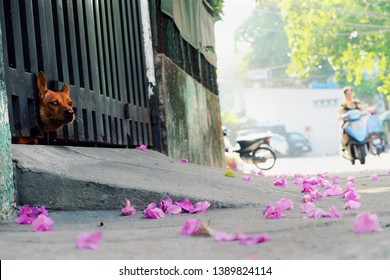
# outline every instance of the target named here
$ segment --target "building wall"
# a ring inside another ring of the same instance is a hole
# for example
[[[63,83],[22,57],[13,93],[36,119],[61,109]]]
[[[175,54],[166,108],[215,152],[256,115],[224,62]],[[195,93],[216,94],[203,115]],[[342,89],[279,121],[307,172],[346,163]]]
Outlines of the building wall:
[[[311,142],[313,148],[311,155],[316,156],[333,155],[339,153],[341,137],[340,122],[338,119],[338,110],[339,106],[343,101],[343,95],[340,89],[280,89],[274,88],[270,89],[260,88],[253,88],[245,90],[245,102],[244,109],[246,116],[256,119],[262,125],[285,125],[286,132],[300,132],[307,136]]]
[[[14,201],[14,193],[13,174],[11,152],[11,138],[8,115],[7,102],[7,96],[5,86],[4,66],[3,61],[3,55],[2,32],[0,27],[0,159],[1,157],[0,166],[0,218],[4,218],[10,215],[12,209],[12,205]]]
[[[224,167],[225,163],[224,159],[223,144],[219,100],[218,96],[208,90],[179,67],[163,54],[155,54],[155,63],[157,87],[157,91],[160,107],[160,121],[162,129],[162,136],[164,149],[168,156],[174,159],[178,160],[184,157],[188,159],[192,163],[217,167]]]

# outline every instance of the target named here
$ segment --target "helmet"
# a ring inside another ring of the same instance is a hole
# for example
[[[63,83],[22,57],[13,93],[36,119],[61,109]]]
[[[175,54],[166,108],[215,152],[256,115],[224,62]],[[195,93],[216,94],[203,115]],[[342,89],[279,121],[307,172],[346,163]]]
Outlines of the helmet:
[[[377,113],[378,111],[378,110],[376,106],[372,106],[368,108],[368,111],[371,112],[369,113],[373,115]]]
[[[343,93],[345,94],[347,90],[352,90],[353,92],[353,88],[349,86],[345,86],[343,89]]]

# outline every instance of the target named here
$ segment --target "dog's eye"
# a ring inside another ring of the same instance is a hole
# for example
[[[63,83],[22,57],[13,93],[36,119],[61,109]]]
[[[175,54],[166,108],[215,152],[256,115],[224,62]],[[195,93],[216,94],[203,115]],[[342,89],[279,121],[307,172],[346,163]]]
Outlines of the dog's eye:
[[[69,101],[68,104],[69,106],[73,106],[73,102],[71,101]]]
[[[59,105],[58,104],[58,102],[57,101],[54,101],[50,102],[50,105],[55,106]]]

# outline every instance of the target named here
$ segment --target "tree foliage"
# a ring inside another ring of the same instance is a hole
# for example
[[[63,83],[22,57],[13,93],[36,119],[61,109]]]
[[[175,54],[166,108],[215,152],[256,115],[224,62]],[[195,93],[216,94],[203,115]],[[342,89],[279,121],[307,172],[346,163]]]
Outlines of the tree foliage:
[[[248,69],[252,69],[265,68],[272,69],[273,78],[287,78],[284,72],[290,61],[288,55],[289,51],[288,40],[286,33],[284,30],[284,23],[280,15],[280,11],[276,4],[272,3],[269,3],[263,6],[258,5],[249,18],[245,20],[235,32],[235,41],[238,43],[243,42],[248,44],[251,46],[245,62]]]
[[[361,84],[366,74],[377,77],[377,91],[390,96],[390,11],[390,1],[382,0],[312,0],[308,1],[288,0],[278,0],[283,18],[286,23],[285,29],[288,36],[291,55],[291,62],[287,70],[287,74],[299,77],[307,77],[325,61],[329,63],[335,72],[337,80],[344,76],[348,84],[353,82],[356,86]]]

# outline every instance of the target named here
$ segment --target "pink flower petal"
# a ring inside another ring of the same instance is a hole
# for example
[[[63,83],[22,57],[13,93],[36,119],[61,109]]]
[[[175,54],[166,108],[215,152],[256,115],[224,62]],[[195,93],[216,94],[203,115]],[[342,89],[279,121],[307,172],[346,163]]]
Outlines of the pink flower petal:
[[[243,176],[242,179],[243,181],[254,182],[256,181],[251,177],[249,176]]]
[[[272,205],[272,203],[269,203],[265,210],[263,212],[263,216],[264,214],[265,218],[273,218],[277,219],[280,218],[284,218],[285,216],[283,214],[281,209]]]
[[[329,212],[326,213],[326,212],[322,214],[323,217],[328,218],[338,218],[342,217],[342,214],[339,212],[338,211],[336,207],[335,206],[331,206],[333,207],[330,207]]]
[[[207,201],[202,201],[194,204],[194,208],[190,210],[190,213],[193,214],[197,213],[198,214],[202,214],[206,213],[207,209],[212,205]]]
[[[304,213],[310,213],[315,211],[316,207],[314,203],[310,202],[305,202],[307,203],[301,204],[298,206],[301,208],[301,212]]]
[[[179,161],[182,163],[189,163],[189,160],[185,158],[183,158]]]
[[[281,199],[276,202],[276,207],[278,207],[281,211],[288,210],[292,210],[293,208],[293,203],[290,199],[284,198]]]
[[[249,236],[246,238],[238,241],[239,244],[244,245],[252,245],[267,242],[271,240],[271,236],[270,238],[267,234],[261,234],[259,235],[255,235]]]
[[[176,215],[182,213],[182,208],[180,206],[173,204],[168,206],[167,206],[164,212],[166,214],[172,215]]]
[[[184,225],[181,231],[181,234],[184,235],[198,235],[202,233],[203,226],[199,219],[190,219],[186,221],[185,221]]]
[[[379,178],[380,177],[376,174],[372,174],[370,178],[372,179],[370,180],[378,180]]]
[[[305,195],[302,197],[302,201],[305,203],[310,202],[314,202],[315,200],[309,195]]]
[[[347,179],[348,182],[350,182],[354,183],[356,179],[354,176],[349,176]]]
[[[324,214],[328,213],[323,210],[324,209],[319,208],[315,208],[315,210],[311,212],[310,211],[306,217],[307,218],[312,219],[316,219],[321,218]]]
[[[357,209],[361,207],[361,203],[357,201],[353,200],[350,200],[346,202],[344,206],[344,209],[347,210],[353,209]]]
[[[22,206],[19,213],[20,215],[25,214],[28,216],[30,216],[32,214],[32,210],[29,205],[30,204],[25,204],[27,205]]]
[[[155,219],[159,219],[165,217],[165,215],[163,211],[159,208],[157,207],[155,203],[152,203],[147,206],[147,207],[143,212],[143,213],[146,218]]]
[[[236,237],[236,234],[221,232],[216,232],[214,239],[219,242],[234,241]]]
[[[380,227],[378,218],[377,214],[369,212],[360,212],[356,217],[354,222],[353,231],[356,233],[361,233],[375,231],[383,231]]]
[[[314,199],[318,199],[323,198],[322,194],[321,194],[320,190],[316,189],[318,190],[314,190],[308,194]]]
[[[301,193],[311,193],[313,190],[314,192],[314,190],[313,186],[309,183],[305,182],[303,182]]]
[[[46,216],[50,215],[49,214],[48,210],[44,207],[46,206],[37,207],[39,206],[34,206],[32,209],[32,215],[36,216],[36,217],[40,215],[41,214],[45,215]]]
[[[129,200],[127,199],[126,198],[126,203],[125,207],[121,209],[121,215],[126,216],[134,216],[136,213],[136,211],[134,207],[132,206],[131,205]]]
[[[338,184],[339,182],[339,176],[334,176],[332,179],[333,184]]]
[[[169,196],[165,199],[160,201],[159,204],[159,208],[165,212],[167,207],[173,204],[172,200]]]
[[[286,187],[287,185],[287,181],[285,177],[282,177],[281,180],[278,180],[274,182],[274,186]]]
[[[15,222],[19,224],[31,224],[34,219],[33,217],[30,217],[26,214],[24,213],[19,216],[19,217],[15,219]]]
[[[358,200],[359,200],[361,196],[354,190],[350,190],[352,191],[348,191],[344,196],[346,199],[346,201],[353,200],[357,201]]]
[[[138,150],[144,151],[148,151],[148,150],[147,146],[142,144],[143,145],[141,145],[135,148]]]
[[[184,211],[189,213],[189,212],[193,210],[194,208],[193,204],[189,201],[190,200],[186,198],[179,202],[175,202],[174,204],[180,206]]]
[[[99,242],[102,236],[103,232],[101,231],[97,231],[91,234],[85,233],[83,233],[79,234],[76,241],[76,248],[81,249],[98,249],[99,247]]]
[[[43,214],[40,214],[37,218],[32,221],[31,226],[35,229],[32,231],[36,232],[53,231],[54,229],[54,221],[48,217]]]

